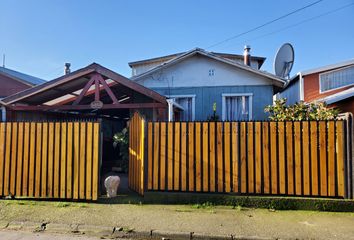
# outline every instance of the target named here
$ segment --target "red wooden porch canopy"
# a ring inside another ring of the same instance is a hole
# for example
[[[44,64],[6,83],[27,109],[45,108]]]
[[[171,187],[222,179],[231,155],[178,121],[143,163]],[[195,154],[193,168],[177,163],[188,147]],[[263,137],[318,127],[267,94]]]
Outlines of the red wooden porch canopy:
[[[74,111],[120,109],[167,108],[166,98],[156,92],[130,80],[123,76],[96,63],[93,63],[88,66],[58,78],[8,97],[3,100],[10,109],[17,111],[52,111],[50,110]]]

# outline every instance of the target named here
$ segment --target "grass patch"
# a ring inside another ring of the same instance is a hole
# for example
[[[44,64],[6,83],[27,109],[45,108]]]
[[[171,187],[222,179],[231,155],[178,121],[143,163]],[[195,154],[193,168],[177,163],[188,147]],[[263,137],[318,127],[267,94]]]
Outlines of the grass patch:
[[[200,203],[192,205],[191,208],[198,209],[210,209],[214,207],[214,205],[210,202],[204,202],[206,203],[198,204]]]
[[[174,211],[179,212],[192,212],[192,210],[190,209],[177,209]]]
[[[56,204],[56,207],[61,208],[63,208],[71,206],[71,204],[67,202],[60,202]]]

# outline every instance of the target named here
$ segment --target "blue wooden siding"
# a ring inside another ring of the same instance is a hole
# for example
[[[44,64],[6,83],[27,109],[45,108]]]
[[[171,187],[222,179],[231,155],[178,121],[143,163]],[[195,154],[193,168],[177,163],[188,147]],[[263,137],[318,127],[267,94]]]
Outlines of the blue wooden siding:
[[[284,90],[280,93],[278,95],[277,99],[281,98],[285,98],[287,99],[287,103],[288,105],[292,105],[300,101],[300,87],[299,80],[296,80],[296,81],[292,83]]]
[[[272,104],[273,92],[273,86],[263,85],[265,86],[229,86],[207,87],[194,87],[166,88],[150,88],[161,94],[166,96],[171,95],[196,95],[195,100],[195,121],[201,121],[206,120],[213,112],[213,103],[216,102],[217,106],[217,112],[221,121],[222,115],[222,94],[227,93],[253,93],[252,112],[253,112],[252,120],[267,120],[267,115],[264,111],[264,107]]]

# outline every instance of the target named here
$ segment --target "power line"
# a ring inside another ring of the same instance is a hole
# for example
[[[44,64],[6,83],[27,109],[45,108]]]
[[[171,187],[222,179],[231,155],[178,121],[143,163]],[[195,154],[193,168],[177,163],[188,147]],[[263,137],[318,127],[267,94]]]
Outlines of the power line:
[[[226,39],[216,43],[206,48],[207,49],[212,48],[216,46],[244,35],[259,29],[263,27],[273,23],[287,17],[303,10],[319,3],[323,1],[324,0],[318,0],[314,2],[305,6],[288,13],[277,18],[260,25],[244,32],[238,34]]]
[[[289,25],[285,27],[269,33],[259,36],[255,38],[249,39],[241,42],[246,42],[260,39],[261,38],[269,36],[286,30],[290,28],[292,28],[305,23],[308,22],[312,21],[321,17],[326,16],[333,13],[337,12],[353,5],[354,5],[354,1],[353,3],[348,4],[338,8],[328,11],[310,18],[304,20],[291,25]]]

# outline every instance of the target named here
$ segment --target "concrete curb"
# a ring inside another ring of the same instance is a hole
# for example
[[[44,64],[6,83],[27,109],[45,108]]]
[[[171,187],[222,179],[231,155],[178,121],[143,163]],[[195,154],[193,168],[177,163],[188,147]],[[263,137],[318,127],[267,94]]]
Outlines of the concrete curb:
[[[153,240],[156,239],[172,239],[176,240],[193,239],[202,239],[209,240],[213,239],[218,240],[234,240],[238,239],[247,240],[269,240],[274,238],[261,238],[253,236],[223,236],[219,235],[207,236],[199,233],[189,232],[175,232],[159,230],[151,230],[150,232],[144,231],[138,231],[131,229],[127,231],[127,230],[121,227],[97,226],[93,225],[75,224],[48,223],[44,222],[13,221],[12,222],[0,221],[0,230],[19,231],[35,232],[38,233],[42,232],[60,234],[86,235],[89,236],[98,237],[102,239],[109,239],[124,238],[135,239],[148,238]]]

